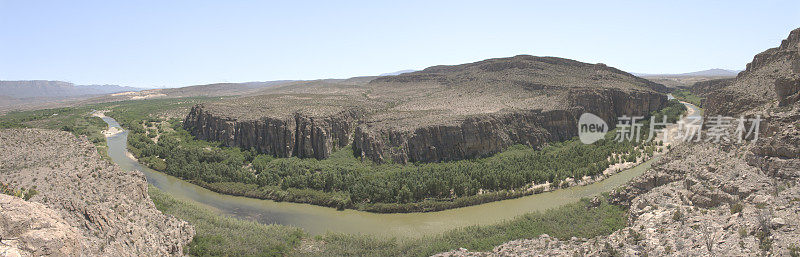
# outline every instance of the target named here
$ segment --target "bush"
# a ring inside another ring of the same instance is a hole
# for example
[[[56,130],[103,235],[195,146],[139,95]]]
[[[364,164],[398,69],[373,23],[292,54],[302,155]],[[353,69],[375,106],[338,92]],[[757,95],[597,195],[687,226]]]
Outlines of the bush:
[[[797,246],[797,245],[793,245],[788,248],[791,257],[800,257],[800,247]]]
[[[26,201],[30,200],[34,196],[38,194],[35,186],[26,190],[24,187],[17,189],[11,184],[7,184],[0,182],[0,193],[17,197],[21,198]]]
[[[730,206],[730,213],[733,214],[740,213],[743,209],[743,205],[740,203],[736,203]]]
[[[682,221],[684,216],[680,209],[677,209],[673,214],[672,219],[675,221]]]

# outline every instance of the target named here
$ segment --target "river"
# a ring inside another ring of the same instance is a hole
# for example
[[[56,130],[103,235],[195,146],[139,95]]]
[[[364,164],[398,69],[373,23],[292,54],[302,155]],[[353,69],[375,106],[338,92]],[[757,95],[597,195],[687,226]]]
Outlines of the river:
[[[452,229],[472,225],[484,225],[493,224],[528,213],[550,209],[576,202],[583,198],[592,197],[624,184],[650,168],[652,160],[611,176],[602,181],[584,186],[577,186],[518,198],[435,212],[383,214],[351,210],[338,211],[333,208],[298,203],[280,202],[219,194],[169,175],[151,169],[140,164],[126,153],[128,131],[123,131],[107,138],[108,153],[112,160],[125,170],[138,170],[144,173],[149,183],[178,199],[187,200],[212,209],[222,214],[244,219],[252,220],[267,224],[278,224],[299,227],[312,234],[322,234],[328,231],[334,232],[385,236],[416,237],[427,234],[439,233]],[[109,117],[102,117],[110,127],[121,128],[114,119]],[[694,106],[686,105],[690,108],[697,110]]]

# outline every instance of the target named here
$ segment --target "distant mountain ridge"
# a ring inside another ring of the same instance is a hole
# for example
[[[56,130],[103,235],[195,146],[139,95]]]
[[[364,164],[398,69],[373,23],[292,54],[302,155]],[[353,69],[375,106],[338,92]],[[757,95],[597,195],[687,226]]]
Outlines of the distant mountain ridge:
[[[144,88],[139,88],[115,85],[76,85],[72,83],[61,81],[33,80],[27,81],[0,81],[0,96],[4,96],[12,98],[65,98],[89,95],[98,95],[132,91],[140,91]]]
[[[691,77],[695,76],[710,77],[735,77],[741,71],[737,70],[731,70],[715,68],[716,69],[711,69],[693,72],[684,73],[676,74],[657,74],[635,73],[631,73],[637,76],[644,77],[656,77],[654,76],[663,77]]]
[[[402,70],[394,72],[380,74],[379,76],[390,76],[399,75],[404,73],[408,73],[417,71],[419,70],[410,69],[406,69],[408,70]]]

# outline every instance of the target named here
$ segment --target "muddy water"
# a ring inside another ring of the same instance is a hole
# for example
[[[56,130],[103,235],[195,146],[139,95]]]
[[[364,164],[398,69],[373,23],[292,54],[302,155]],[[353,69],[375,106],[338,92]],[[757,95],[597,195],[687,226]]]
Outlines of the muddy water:
[[[498,223],[527,213],[545,210],[576,202],[582,198],[595,196],[621,185],[641,174],[651,166],[652,160],[631,169],[618,173],[599,182],[584,186],[578,186],[519,198],[436,212],[395,214],[381,214],[350,210],[338,211],[332,208],[303,204],[263,200],[219,194],[160,172],[145,167],[127,155],[127,130],[108,138],[109,154],[113,161],[126,170],[138,170],[144,173],[149,183],[179,199],[192,201],[224,214],[239,218],[253,220],[263,223],[288,225],[302,228],[311,234],[321,234],[327,231],[347,233],[408,237],[414,237],[426,234],[438,233],[455,228],[472,225],[484,225]],[[102,117],[111,127],[119,127],[118,123],[110,117]],[[696,110],[695,106],[688,106]]]

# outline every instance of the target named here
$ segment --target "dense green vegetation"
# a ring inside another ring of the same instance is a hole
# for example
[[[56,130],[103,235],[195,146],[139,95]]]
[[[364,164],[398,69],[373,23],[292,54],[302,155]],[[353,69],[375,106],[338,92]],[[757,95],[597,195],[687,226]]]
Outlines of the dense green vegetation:
[[[91,116],[95,110],[125,110],[121,112],[114,112],[114,117],[133,124],[135,119],[146,117],[160,113],[175,110],[182,107],[187,107],[200,102],[214,100],[220,98],[193,97],[191,98],[140,100],[134,100],[106,103],[91,104],[79,106],[26,111],[12,111],[0,116],[0,129],[7,128],[40,128],[66,131],[78,136],[85,136],[94,143],[101,155],[107,156],[105,136],[100,131],[107,129],[107,124],[99,117]],[[127,115],[131,109],[136,115]]]
[[[494,225],[486,226],[473,226],[457,229],[438,235],[428,236],[418,239],[409,240],[385,239],[378,239],[361,236],[330,234],[319,238],[326,243],[325,251],[318,255],[326,256],[426,256],[463,247],[472,251],[485,251],[490,250],[496,246],[511,240],[533,238],[543,234],[547,234],[562,240],[567,240],[572,237],[589,238],[609,234],[625,226],[626,222],[623,208],[608,204],[604,199],[598,207],[590,207],[589,201],[585,199],[580,202],[541,212],[527,214],[509,221]]]
[[[564,240],[574,237],[590,238],[611,233],[625,226],[625,211],[622,207],[609,204],[602,196],[599,205],[594,206],[585,199],[580,202],[541,212],[527,214],[511,220],[490,226],[471,226],[453,230],[437,235],[430,235],[419,238],[382,238],[370,236],[330,233],[322,236],[310,237],[297,228],[279,225],[266,225],[223,216],[211,210],[176,199],[150,185],[149,193],[157,208],[166,214],[173,215],[192,224],[196,231],[195,237],[188,247],[188,254],[196,256],[276,256],[281,255],[304,256],[426,256],[463,247],[473,251],[485,251],[510,240],[532,238],[545,234]],[[302,242],[318,247],[301,247]],[[318,251],[306,251],[306,248],[318,248]]]
[[[221,193],[259,198],[309,203],[340,208],[353,208],[377,212],[433,211],[476,204],[535,193],[527,189],[533,184],[551,182],[558,187],[564,179],[598,175],[611,164],[627,161],[634,161],[642,155],[652,155],[658,143],[644,141],[648,132],[649,121],[645,123],[642,140],[634,142],[613,140],[615,133],[609,133],[606,138],[591,145],[585,145],[576,140],[553,143],[538,150],[525,146],[515,146],[491,157],[442,163],[378,164],[357,159],[349,147],[337,150],[327,159],[277,158],[238,148],[223,147],[219,143],[196,140],[185,130],[178,119],[164,120],[149,114],[162,107],[152,105],[119,106],[109,113],[131,132],[128,139],[129,151],[150,167],[192,182]],[[673,122],[686,108],[676,101],[672,101],[669,107],[652,115],[659,117],[666,114]]]
[[[687,102],[699,107],[702,107],[701,102],[704,98],[703,98],[699,96],[695,95],[688,90],[684,89],[679,89],[673,92],[672,91],[672,95],[679,100]]]
[[[67,131],[77,136],[85,136],[95,145],[102,156],[106,156],[106,149],[105,138],[101,131],[107,128],[107,124],[100,118],[91,116],[93,110],[105,108],[109,104],[95,104],[76,107],[71,107],[26,111],[13,111],[0,116],[0,129],[5,128],[42,128]]]

